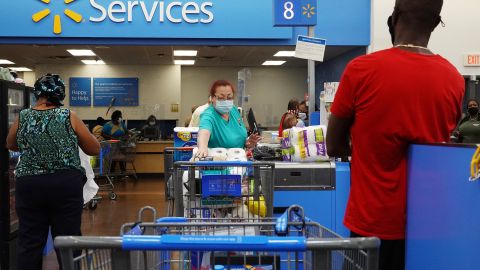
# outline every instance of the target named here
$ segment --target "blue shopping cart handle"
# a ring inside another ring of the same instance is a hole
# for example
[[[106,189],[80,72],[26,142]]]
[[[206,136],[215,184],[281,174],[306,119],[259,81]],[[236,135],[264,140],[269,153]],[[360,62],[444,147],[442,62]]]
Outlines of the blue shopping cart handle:
[[[183,223],[187,222],[187,218],[183,217],[163,217],[156,220],[156,223]]]
[[[214,166],[233,167],[249,167],[253,165],[253,162],[249,161],[197,161],[196,163],[195,161],[195,166]]]
[[[122,238],[122,248],[125,250],[168,250],[191,251],[306,251],[306,237],[279,237],[257,236],[213,236],[191,235],[164,235],[160,236],[124,235]]]

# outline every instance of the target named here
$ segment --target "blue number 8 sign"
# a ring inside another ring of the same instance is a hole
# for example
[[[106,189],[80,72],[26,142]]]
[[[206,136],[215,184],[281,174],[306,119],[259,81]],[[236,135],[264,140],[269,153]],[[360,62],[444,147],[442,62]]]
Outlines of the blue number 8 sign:
[[[317,24],[318,0],[274,0],[274,26],[312,26]]]

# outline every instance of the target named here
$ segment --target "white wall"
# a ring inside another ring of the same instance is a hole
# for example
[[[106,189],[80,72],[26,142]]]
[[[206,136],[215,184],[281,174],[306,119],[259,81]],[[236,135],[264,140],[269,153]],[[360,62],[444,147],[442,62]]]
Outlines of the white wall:
[[[278,127],[281,116],[287,109],[288,102],[293,96],[302,101],[304,93],[308,92],[307,79],[307,68],[286,68],[277,67],[273,68],[249,68],[251,72],[251,76],[247,81],[247,94],[251,96],[248,104],[243,108],[247,109],[253,107],[257,121],[264,126]],[[190,115],[192,106],[206,103],[208,96],[208,92],[212,83],[216,80],[223,79],[230,81],[236,88],[237,84],[238,71],[242,68],[227,68],[223,67],[215,68],[187,67],[182,67],[182,92],[181,96],[182,103],[180,124],[183,124],[185,119]]]
[[[68,83],[70,77],[139,77],[139,106],[135,107],[116,107],[112,110],[116,109],[121,110],[125,119],[140,120],[146,119],[149,115],[153,114],[159,119],[179,119],[180,113],[170,113],[171,104],[180,104],[181,100],[180,91],[181,91],[180,66],[170,65],[154,66],[156,65],[134,66],[114,66],[110,65],[102,66],[72,65],[38,65],[35,69],[35,74],[37,77],[43,74],[50,73],[54,73],[58,74],[64,79],[67,86],[67,96],[65,100],[65,106],[69,106],[68,97],[69,90]],[[71,107],[83,119],[95,119],[99,116],[105,117],[107,107]]]
[[[463,54],[475,52],[480,53],[480,0],[445,0],[441,16],[446,25],[445,29],[440,25],[433,33],[429,46],[434,52],[439,54],[446,58],[455,65],[462,75],[480,75],[480,67],[463,67]],[[376,51],[391,47],[391,41],[386,22],[388,17],[393,11],[395,0],[372,0],[372,41],[370,51]]]

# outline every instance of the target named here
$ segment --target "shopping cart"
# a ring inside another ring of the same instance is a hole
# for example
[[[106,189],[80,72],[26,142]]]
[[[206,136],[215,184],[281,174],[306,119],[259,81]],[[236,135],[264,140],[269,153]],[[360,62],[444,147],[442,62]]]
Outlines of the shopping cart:
[[[126,224],[122,226],[122,232],[127,232],[121,237],[57,237],[54,242],[60,253],[63,270],[76,269],[156,269],[160,270],[179,269],[212,269],[212,265],[223,265],[226,269],[319,270],[323,269],[342,270],[367,270],[378,269],[378,248],[381,241],[377,238],[343,238],[317,223],[306,221],[286,223],[289,234],[279,236],[276,229],[279,225],[278,221],[268,218],[262,221],[247,219],[232,222],[226,219],[200,219],[174,218],[170,217],[154,223]],[[77,257],[72,254],[82,254]],[[133,235],[137,232],[142,235]]]
[[[99,187],[99,191],[105,191],[109,192],[109,198],[114,201],[117,197],[117,195],[114,191],[115,187],[111,178],[111,169],[113,157],[118,149],[114,145],[117,143],[114,141],[103,141],[100,143],[101,149],[99,156],[92,157],[91,163],[95,176],[95,180]]]
[[[132,176],[136,181],[138,178],[136,172],[135,164],[134,164],[136,153],[136,147],[140,132],[130,130],[129,135],[123,138],[113,145],[112,146],[117,148],[111,162],[119,163],[120,167],[124,166],[120,172],[111,170],[110,175],[114,177],[119,177]],[[121,162],[125,165],[120,165]]]
[[[273,185],[274,163],[264,162],[223,162],[202,161],[198,162],[175,162],[173,174],[174,184],[173,199],[174,216],[193,218],[252,218],[271,217],[273,213]]]
[[[164,167],[165,195],[165,199],[167,202],[167,212],[169,216],[173,215],[173,201],[174,197],[173,192],[174,188],[173,187],[173,178],[174,162],[183,160],[183,157],[188,157],[192,152],[194,148],[192,147],[168,147],[164,149]]]

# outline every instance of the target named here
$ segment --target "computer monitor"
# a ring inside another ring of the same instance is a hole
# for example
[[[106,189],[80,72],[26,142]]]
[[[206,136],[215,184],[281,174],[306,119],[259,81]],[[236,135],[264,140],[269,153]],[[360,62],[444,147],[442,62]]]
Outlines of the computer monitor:
[[[156,126],[146,126],[144,129],[144,133],[143,135],[144,139],[155,140],[159,139],[160,135],[159,129],[158,126],[154,125]]]
[[[249,126],[250,131],[251,133],[255,133],[259,134],[258,126],[256,121],[254,115],[252,108],[250,108],[248,112],[247,119]]]

